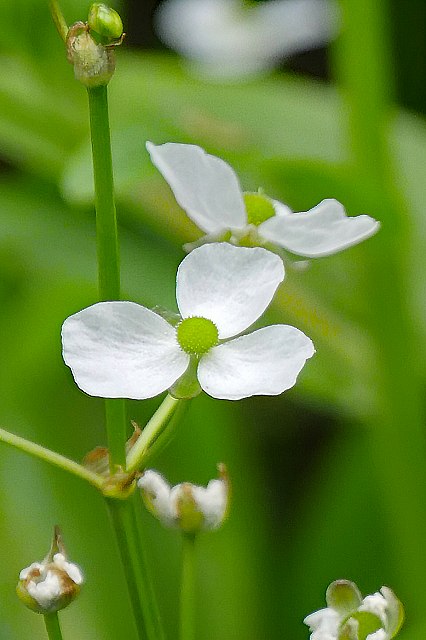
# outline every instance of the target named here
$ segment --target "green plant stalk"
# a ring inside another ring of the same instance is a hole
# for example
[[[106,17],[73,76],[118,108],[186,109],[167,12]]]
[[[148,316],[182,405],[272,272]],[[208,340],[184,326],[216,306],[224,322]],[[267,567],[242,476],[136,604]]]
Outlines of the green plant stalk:
[[[0,441],[10,445],[34,457],[36,457],[76,476],[94,485],[97,489],[102,490],[104,479],[100,476],[92,472],[74,461],[46,448],[0,428]]]
[[[146,616],[146,612],[149,607],[147,597],[151,592],[151,587],[147,587],[145,580],[145,574],[141,574],[139,548],[141,542],[135,522],[132,504],[129,500],[124,501],[105,498],[116,537],[118,549],[124,570],[127,586],[138,634],[139,640],[157,640],[152,625],[152,615]]]
[[[49,5],[53,20],[60,36],[65,44],[67,36],[68,31],[68,27],[61,10],[57,1],[58,0],[50,0]]]
[[[130,502],[132,507],[133,525],[134,529],[138,532],[137,559],[140,579],[142,576],[142,586],[144,615],[147,622],[148,634],[150,640],[165,640],[166,636],[163,627],[157,600],[150,573],[148,557],[146,552],[145,537],[143,529],[141,525],[141,517],[142,501],[138,492],[131,497]]]
[[[127,469],[129,473],[140,468],[143,463],[144,457],[148,450],[158,438],[167,426],[176,411],[180,405],[187,401],[177,399],[168,394],[152,417],[147,423],[137,441],[130,451],[127,457]]]
[[[53,612],[55,613],[45,614],[44,617],[46,629],[49,640],[62,640],[62,635],[60,626],[57,612]]]
[[[392,93],[392,69],[388,36],[388,13],[386,0],[341,0],[343,15],[342,35],[335,47],[335,62],[349,110],[349,128],[352,158],[355,162],[355,170],[367,198],[374,202],[374,194],[382,193],[382,209],[375,212],[383,223],[372,247],[365,251],[366,284],[370,302],[369,328],[375,340],[377,368],[377,406],[368,426],[374,467],[395,544],[393,562],[399,573],[400,591],[409,594],[411,608],[420,616],[423,610],[422,596],[426,588],[426,555],[422,551],[426,537],[426,446],[424,432],[423,390],[416,361],[416,338],[409,311],[411,304],[408,298],[410,277],[407,259],[410,254],[409,215],[398,191],[388,140]]]
[[[181,401],[169,422],[165,426],[157,435],[155,439],[144,451],[143,455],[141,456],[138,468],[143,469],[150,465],[153,458],[157,457],[169,444],[173,440],[176,435],[178,426],[182,421],[189,407],[189,400]]]
[[[180,611],[180,640],[195,640],[195,597],[196,593],[195,584],[195,544],[196,536],[192,534],[183,533],[182,538],[182,577],[181,588]]]
[[[99,295],[100,301],[120,300],[120,271],[117,226],[114,193],[108,106],[107,85],[88,88],[95,196],[98,263]],[[121,399],[106,399],[105,403],[106,409],[106,425],[110,458],[110,469],[113,473],[117,465],[125,469],[126,461],[125,447],[126,441],[126,424],[125,401]]]

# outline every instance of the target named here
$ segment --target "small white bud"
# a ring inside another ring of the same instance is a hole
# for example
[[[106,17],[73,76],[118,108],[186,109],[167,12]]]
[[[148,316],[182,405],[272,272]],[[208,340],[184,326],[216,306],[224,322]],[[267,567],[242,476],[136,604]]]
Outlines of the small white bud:
[[[165,526],[179,528],[184,532],[194,534],[200,531],[213,530],[221,526],[227,514],[229,503],[229,482],[225,465],[218,465],[220,475],[219,479],[211,480],[206,487],[199,486],[188,483],[181,483],[171,488],[162,475],[153,470],[146,471],[138,481],[138,485],[141,490],[144,501],[147,507]]]
[[[83,579],[82,573],[78,566],[67,561],[59,530],[56,526],[50,552],[42,562],[35,562],[20,572],[17,588],[17,595],[26,606],[37,613],[46,614],[55,612],[65,607],[78,595]]]

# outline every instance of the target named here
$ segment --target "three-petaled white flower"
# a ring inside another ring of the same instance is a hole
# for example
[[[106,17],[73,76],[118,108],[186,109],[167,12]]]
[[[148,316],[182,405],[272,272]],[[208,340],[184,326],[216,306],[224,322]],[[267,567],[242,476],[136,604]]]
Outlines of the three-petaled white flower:
[[[311,614],[304,619],[304,623],[309,626],[311,633],[310,640],[389,640],[397,634],[404,620],[404,611],[401,603],[390,588],[383,586],[380,591],[362,598],[357,586],[353,582],[346,580],[339,580],[330,584],[326,593],[327,607]]]
[[[236,244],[249,240],[253,244],[270,243],[298,255],[310,258],[327,256],[352,246],[373,235],[379,229],[379,222],[366,215],[347,217],[343,205],[333,199],[326,199],[307,212],[293,213],[287,206],[260,193],[243,193],[236,175],[232,168],[222,159],[208,154],[198,146],[185,144],[169,143],[157,146],[148,141],[147,148],[153,162],[167,181],[180,205],[195,224],[208,234],[206,240],[217,238],[230,230],[230,241]]]
[[[276,0],[251,6],[244,6],[243,0],[168,0],[160,6],[157,15],[157,25],[159,34],[163,41],[193,63],[202,74],[217,79],[236,79],[252,75],[273,68],[280,60],[293,54],[319,46],[330,40],[337,30],[337,6],[330,0]]]
[[[146,470],[138,481],[138,486],[141,490],[145,503],[150,511],[161,521],[164,526],[179,528],[184,532],[191,533],[217,529],[223,522],[228,511],[229,493],[229,484],[225,464],[218,465],[220,478],[209,481],[208,485],[204,487],[185,482],[171,487],[162,475],[153,470]]]
[[[179,266],[177,276],[177,304],[182,320],[174,327],[158,314],[138,304],[124,301],[98,303],[75,314],[64,322],[62,331],[64,360],[71,369],[78,386],[89,395],[111,398],[121,397],[139,399],[154,397],[174,384],[195,360],[198,365],[197,376],[202,390],[216,398],[235,400],[254,395],[276,395],[293,386],[305,362],[314,352],[312,341],[296,328],[286,325],[272,325],[233,339],[253,324],[266,309],[284,275],[284,267],[279,257],[261,248],[242,248],[223,243],[203,245],[187,256]]]

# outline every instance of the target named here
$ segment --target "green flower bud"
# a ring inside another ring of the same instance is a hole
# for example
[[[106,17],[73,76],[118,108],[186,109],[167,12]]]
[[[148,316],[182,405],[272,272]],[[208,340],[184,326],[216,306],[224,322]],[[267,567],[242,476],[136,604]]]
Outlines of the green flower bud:
[[[119,41],[123,33],[123,26],[122,21],[118,13],[113,9],[102,3],[93,3],[89,11],[88,24],[90,31],[95,39],[99,40],[100,43],[106,45]]]
[[[36,562],[21,571],[16,591],[19,598],[28,608],[37,613],[48,614],[55,612],[69,605],[79,593],[83,578],[82,574],[78,566],[67,561],[59,529],[55,527],[52,545],[48,555],[42,562]]]

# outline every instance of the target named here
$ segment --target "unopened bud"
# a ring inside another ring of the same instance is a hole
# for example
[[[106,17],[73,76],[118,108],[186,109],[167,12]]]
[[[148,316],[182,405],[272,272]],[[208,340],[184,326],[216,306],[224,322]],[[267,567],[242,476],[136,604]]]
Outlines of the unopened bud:
[[[118,13],[113,9],[102,3],[93,3],[89,11],[88,24],[90,31],[94,38],[104,45],[115,44],[113,43],[119,42],[123,34],[123,26],[122,21]]]
[[[20,572],[19,581],[16,589],[18,597],[32,611],[43,614],[49,614],[57,611],[69,605],[79,593],[83,578],[81,571],[78,566],[67,561],[59,530],[56,526],[51,548],[45,559],[41,562],[35,562]]]
[[[229,503],[229,482],[225,465],[221,464],[219,468],[220,478],[215,480],[211,480],[206,487],[197,486],[190,483],[184,483],[171,487],[160,473],[152,470],[146,471],[138,482],[146,506],[165,526],[178,528],[186,533],[193,534],[203,531],[218,529],[223,522],[227,514]]]
[[[115,70],[115,57],[113,48],[107,47],[97,43],[90,33],[86,24],[81,22],[77,22],[69,29],[66,42],[68,54],[68,60],[74,65],[74,72],[76,79],[89,88],[107,85]]]

